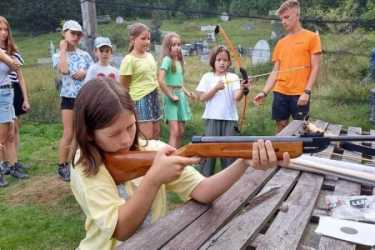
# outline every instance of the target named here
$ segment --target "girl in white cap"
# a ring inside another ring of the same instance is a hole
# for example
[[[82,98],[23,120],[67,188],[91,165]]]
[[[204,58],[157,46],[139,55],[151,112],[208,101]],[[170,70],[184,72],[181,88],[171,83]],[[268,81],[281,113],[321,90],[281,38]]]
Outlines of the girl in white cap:
[[[69,158],[73,135],[73,110],[75,99],[82,85],[86,75],[86,71],[93,62],[91,56],[86,52],[78,48],[80,40],[83,34],[81,25],[77,21],[69,20],[63,24],[63,38],[60,42],[59,48],[60,48],[59,52],[53,55],[53,65],[61,75],[62,83],[60,92],[61,100],[61,108],[63,127],[63,135],[59,144],[59,155],[58,174],[66,181],[70,181]]]

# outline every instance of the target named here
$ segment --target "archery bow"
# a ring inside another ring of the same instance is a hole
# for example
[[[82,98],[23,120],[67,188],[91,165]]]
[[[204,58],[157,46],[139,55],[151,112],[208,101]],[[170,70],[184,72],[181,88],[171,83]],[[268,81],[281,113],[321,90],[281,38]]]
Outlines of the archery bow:
[[[215,34],[219,34],[223,37],[224,41],[230,52],[231,56],[235,59],[236,63],[235,66],[240,73],[243,81],[244,79],[246,84],[247,83],[249,78],[247,72],[241,65],[241,59],[237,49],[224,30],[221,26],[217,25],[215,29]],[[249,88],[245,88],[243,91],[244,95],[245,95],[242,112],[241,112],[239,124],[239,130],[241,130],[245,117],[247,106],[247,96],[249,92]]]

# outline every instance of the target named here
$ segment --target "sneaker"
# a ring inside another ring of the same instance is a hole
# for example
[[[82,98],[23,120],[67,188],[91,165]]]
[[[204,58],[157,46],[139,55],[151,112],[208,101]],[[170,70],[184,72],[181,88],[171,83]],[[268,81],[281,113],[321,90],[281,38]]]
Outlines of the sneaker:
[[[10,166],[10,175],[18,179],[25,179],[29,177],[28,174],[24,173],[18,166],[14,165],[15,166]]]
[[[15,166],[19,168],[22,172],[27,173],[27,169],[30,169],[30,166],[29,165],[25,165],[19,162],[17,162],[16,161]]]
[[[65,182],[69,182],[70,180],[70,167],[68,163],[63,163],[65,164],[59,164],[58,167],[58,173],[61,178],[62,176],[62,178]]]
[[[7,161],[2,161],[0,164],[0,172],[1,172],[5,175],[9,175],[10,173],[10,163]]]
[[[6,180],[5,181],[5,177],[3,173],[1,171],[0,173],[0,189],[2,187],[6,187],[8,184]]]

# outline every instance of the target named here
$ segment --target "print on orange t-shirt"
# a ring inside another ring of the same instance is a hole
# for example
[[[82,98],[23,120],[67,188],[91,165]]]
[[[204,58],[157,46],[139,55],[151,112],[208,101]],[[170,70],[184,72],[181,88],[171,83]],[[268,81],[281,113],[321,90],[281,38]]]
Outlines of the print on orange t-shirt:
[[[319,35],[313,32],[304,29],[296,34],[289,34],[277,42],[273,55],[273,63],[279,62],[279,72],[276,79],[276,83],[273,91],[286,95],[302,95],[309,78],[311,70],[311,56],[314,54],[321,53],[321,44]]]

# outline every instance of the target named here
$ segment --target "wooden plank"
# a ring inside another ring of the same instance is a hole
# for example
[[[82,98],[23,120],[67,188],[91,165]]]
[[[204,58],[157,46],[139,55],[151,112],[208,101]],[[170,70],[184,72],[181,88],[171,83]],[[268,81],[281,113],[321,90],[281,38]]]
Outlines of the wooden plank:
[[[297,249],[299,242],[308,223],[323,183],[323,177],[308,173],[302,173],[302,174],[296,186],[287,200],[286,203],[288,207],[287,211],[280,211],[271,225],[265,234],[265,240],[259,243],[256,250],[269,249]]]
[[[247,206],[233,219],[220,230],[203,245],[200,249],[220,249],[224,250],[231,249],[241,249],[247,246],[250,241],[254,239],[257,234],[272,216],[274,215],[281,204],[295,184],[300,172],[286,169],[281,169],[267,184],[262,190],[259,195],[250,201],[248,206]],[[261,197],[262,194],[271,188],[276,186],[280,187],[274,195],[262,201],[257,199],[257,197]]]
[[[298,245],[298,249],[305,249],[308,247],[316,248],[319,244],[320,239],[320,235],[316,234],[315,230],[317,226],[316,224],[319,218],[318,219],[317,215],[324,214],[325,210],[323,210],[325,206],[324,205],[324,198],[327,191],[323,190],[324,185],[334,185],[336,181],[331,180],[327,180],[327,178],[324,178],[323,185],[318,197],[317,204],[316,204],[311,217],[310,222],[306,228],[303,235],[301,240]],[[320,120],[314,122],[315,126],[325,131],[325,135],[339,135],[342,126],[330,125],[326,122]],[[333,146],[328,146],[324,151],[324,156],[329,155],[333,152],[334,148]]]
[[[188,209],[188,211],[184,211],[185,205],[179,208],[174,212],[161,219],[150,227],[140,231],[123,244],[123,248],[128,249],[155,249],[160,248],[167,244],[172,239],[186,230],[194,222],[199,218],[203,217],[208,219],[223,216],[227,219],[228,215],[224,212],[232,211],[232,212],[246,202],[250,195],[253,195],[260,190],[264,183],[275,173],[276,169],[271,169],[267,171],[260,171],[249,168],[237,183],[236,183],[225,193],[214,202],[212,206],[196,206]],[[212,213],[213,209],[217,213]],[[193,200],[191,203],[195,203]],[[143,239],[149,239],[146,241]]]
[[[166,216],[155,223],[151,225],[140,230],[130,238],[119,246],[118,245],[117,250],[128,249],[156,249],[161,247],[173,237],[180,232],[200,216],[208,210],[209,205],[205,205],[192,201],[191,201],[186,204],[176,209],[171,212]]]
[[[337,136],[340,135],[340,132],[343,126],[339,125],[329,124],[326,131],[325,130],[325,134],[333,136]],[[325,191],[321,191],[321,192],[318,199],[317,206],[320,209],[324,210],[326,209],[325,202],[325,195],[328,193]],[[319,157],[324,158],[330,158],[330,157],[334,150],[334,146],[328,146],[323,152],[325,153],[320,155],[319,154],[319,153],[314,155],[319,155]],[[324,188],[325,184],[327,187],[334,188],[335,184],[336,184],[337,178],[325,178],[323,185]]]
[[[254,197],[271,177],[276,173],[277,169],[273,169],[265,172],[261,171],[254,171],[256,173],[246,174],[229,190],[216,201],[211,208],[191,224],[182,232],[177,235],[166,244],[162,249],[197,249],[204,244],[204,242],[223,226],[226,222],[230,220],[239,208],[248,200]],[[303,124],[303,121],[293,121],[277,135],[291,135],[302,128]]]
[[[290,123],[289,123],[287,127],[286,127],[281,131],[277,134],[281,136],[292,135],[296,134],[296,132],[300,131],[303,127],[304,122],[301,120],[294,120]]]
[[[221,228],[223,224],[230,220],[238,209],[248,200],[256,195],[270,178],[274,175],[277,170],[276,168],[265,171],[254,170],[252,171],[248,171],[236,184],[213,203],[212,207],[187,227],[180,233],[163,247],[163,249],[197,249],[214,233]]]
[[[328,135],[336,136],[340,135],[340,132],[342,128],[342,125],[330,124],[329,124],[327,128],[326,133]],[[334,149],[334,147],[333,146],[329,146],[323,151],[321,151],[327,155],[325,156],[323,155],[319,157],[326,158],[330,158],[330,156],[329,155],[333,153]]]
[[[329,250],[333,249],[348,250],[354,250],[356,249],[356,245],[348,242],[336,239],[323,236],[322,236],[320,241],[319,248],[320,249]],[[336,185],[334,193],[334,195],[359,195],[360,193],[361,188],[359,184],[354,183],[342,180],[339,180]],[[361,128],[359,128],[349,127],[348,131],[348,135],[356,135],[361,134]],[[343,156],[351,155],[352,153],[345,151],[344,152]]]
[[[322,129],[323,131],[327,131],[326,130],[328,126],[328,122],[327,122],[320,120],[316,120],[314,123],[314,125],[318,128]]]

